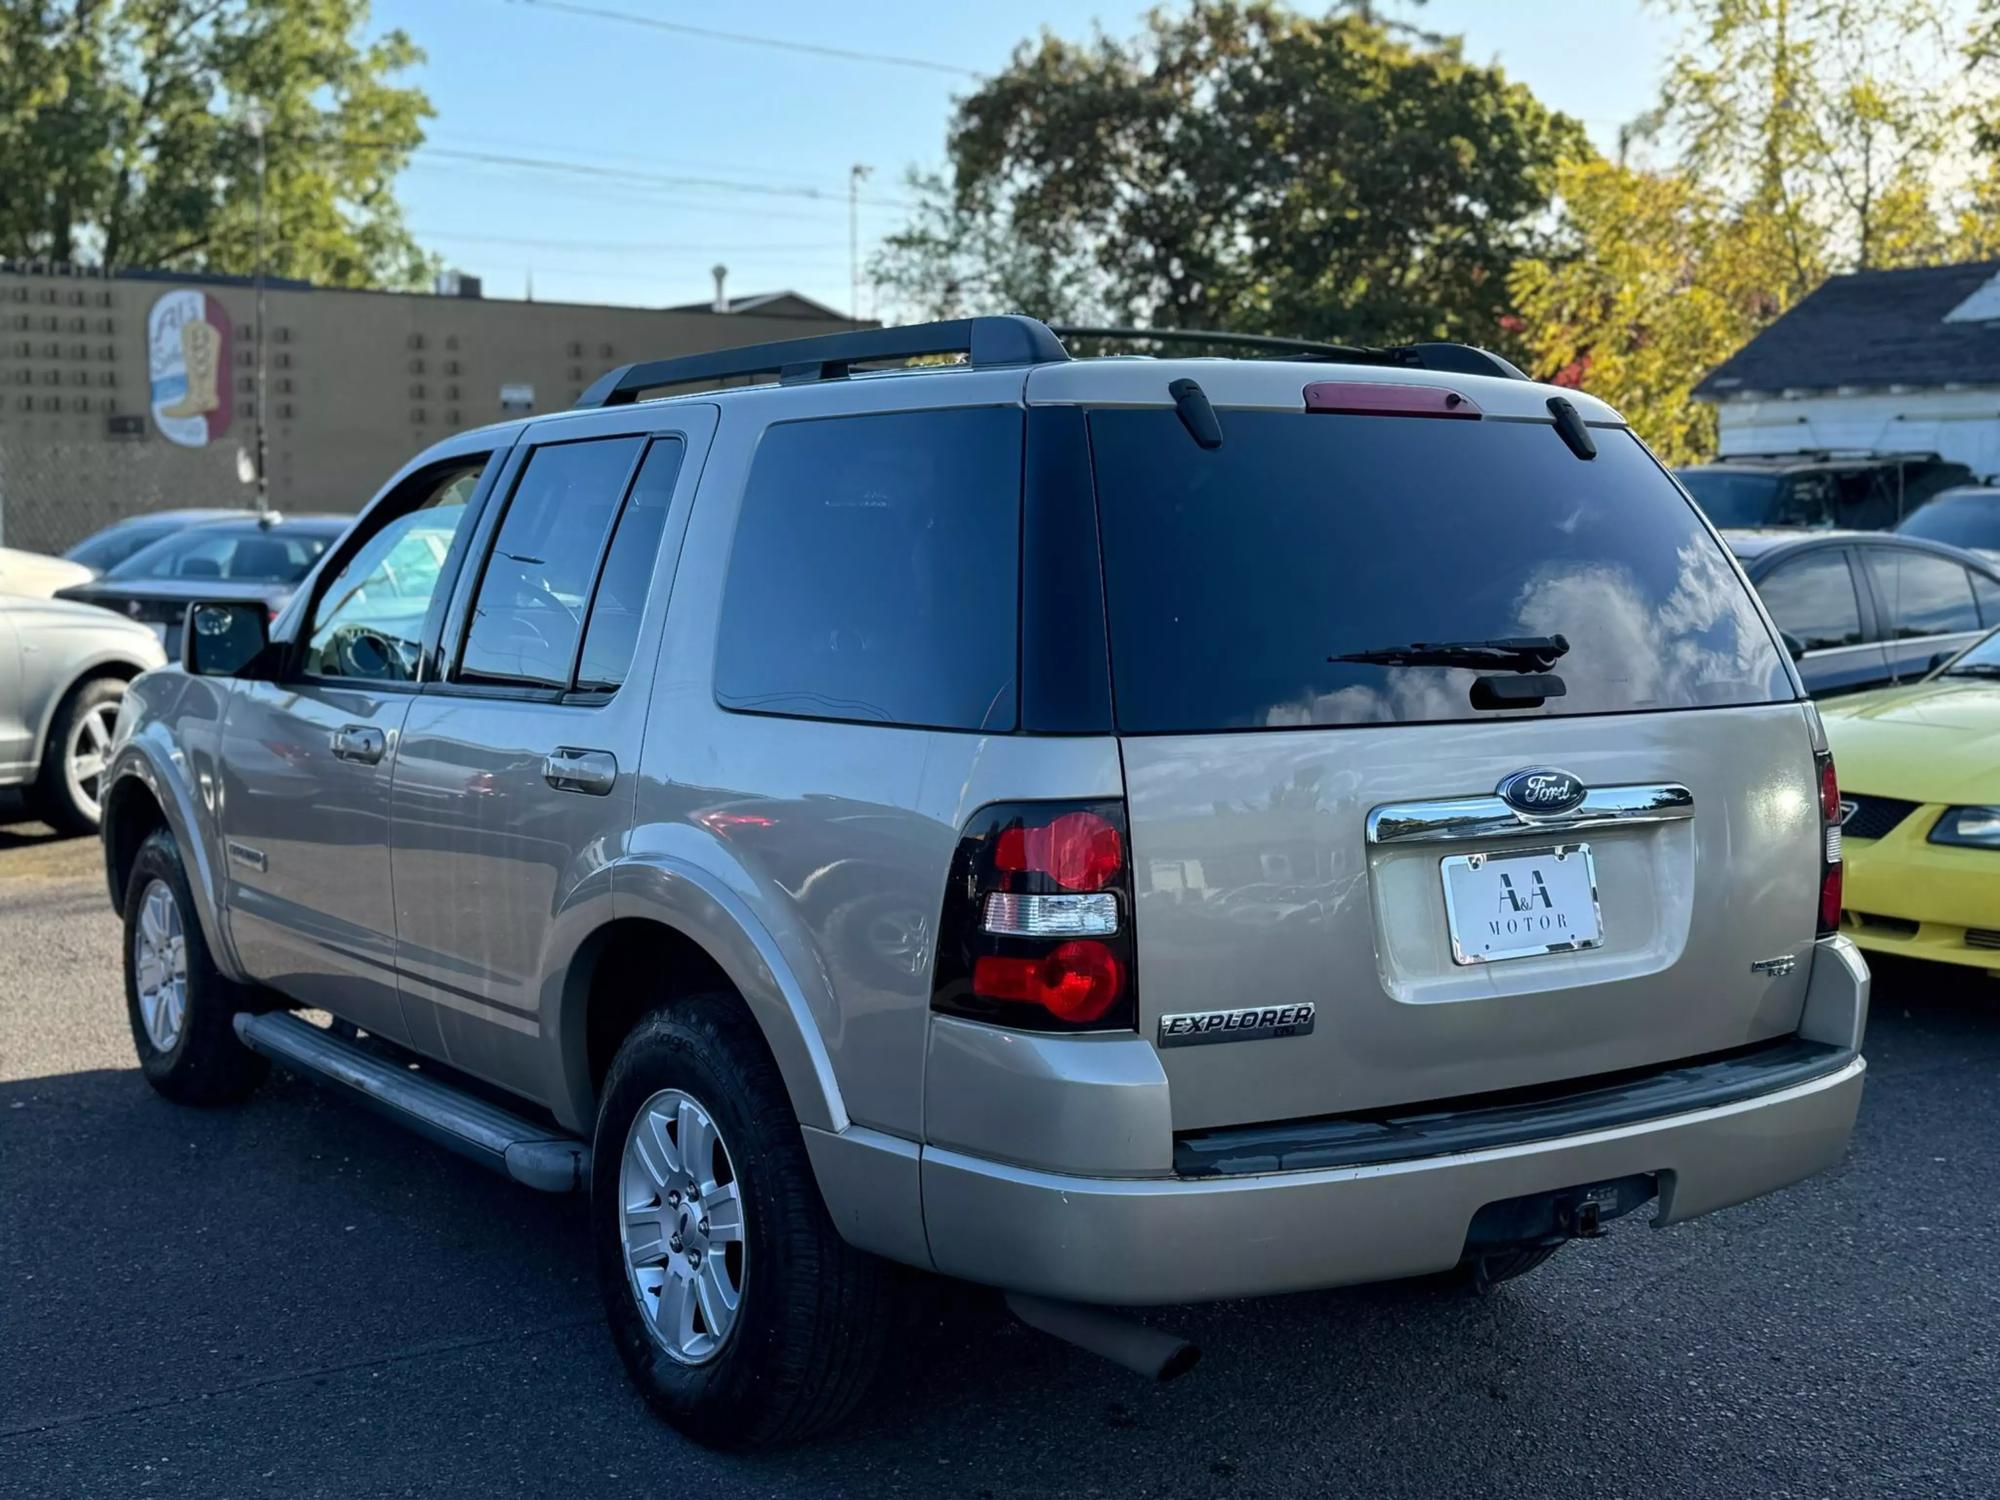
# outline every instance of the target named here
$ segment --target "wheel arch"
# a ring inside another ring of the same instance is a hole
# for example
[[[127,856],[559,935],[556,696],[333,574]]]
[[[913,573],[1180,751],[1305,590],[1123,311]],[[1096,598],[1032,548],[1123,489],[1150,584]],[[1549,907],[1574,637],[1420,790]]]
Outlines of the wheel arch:
[[[106,774],[109,785],[104,794],[100,834],[112,907],[121,915],[132,863],[148,835],[163,828],[173,836],[184,866],[202,932],[215,963],[228,978],[241,982],[244,978],[220,920],[219,872],[190,793],[182,779],[160,769],[155,748],[143,733],[119,748]]]
[[[724,987],[738,996],[764,1036],[801,1125],[837,1132],[850,1123],[827,1051],[798,984],[791,977],[774,941],[741,901],[706,874],[675,860],[618,866],[615,913],[582,938],[564,968],[557,1028],[561,1039],[562,1093],[571,1124],[587,1128],[594,1115],[599,1086],[619,1042],[639,1018],[662,1003]]]

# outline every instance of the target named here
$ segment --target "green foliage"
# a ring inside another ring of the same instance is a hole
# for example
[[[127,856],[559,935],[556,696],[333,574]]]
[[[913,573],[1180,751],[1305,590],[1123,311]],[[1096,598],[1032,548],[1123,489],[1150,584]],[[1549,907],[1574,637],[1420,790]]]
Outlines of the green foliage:
[[[401,31],[362,43],[368,0],[0,0],[0,255],[246,274],[256,268],[258,146],[247,119],[253,100],[267,110],[265,190],[266,264],[272,273],[336,285],[414,286],[434,269],[405,230],[392,190],[432,111],[423,93],[395,81],[422,56]]]
[[[960,103],[949,141],[951,183],[930,182],[918,218],[889,242],[875,269],[903,301],[926,313],[1016,307],[1058,317],[1376,342],[1446,337],[1504,344],[1508,273],[1518,258],[1541,247],[1558,162],[1586,149],[1583,131],[1494,68],[1467,63],[1454,40],[1431,41],[1356,13],[1309,19],[1270,3],[1199,0],[1184,12],[1154,11],[1138,39],[1071,42],[1046,33]]]
[[[1651,172],[1590,158],[1564,167],[1559,186],[1569,241],[1564,255],[1517,265],[1510,283],[1524,326],[1530,371],[1564,384],[1579,385],[1612,402],[1668,462],[1685,462],[1713,453],[1717,425],[1714,408],[1691,400],[1692,387],[1780,311],[1793,247],[1772,215],[1732,213],[1715,191],[1699,187],[1685,174]]]

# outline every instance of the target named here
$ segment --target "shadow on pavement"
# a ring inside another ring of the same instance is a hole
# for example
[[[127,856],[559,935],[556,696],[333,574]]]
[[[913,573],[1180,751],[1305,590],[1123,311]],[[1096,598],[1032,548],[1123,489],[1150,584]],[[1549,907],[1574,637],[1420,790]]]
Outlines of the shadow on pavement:
[[[736,1459],[693,1450],[654,1420],[627,1386],[602,1328],[579,1200],[534,1195],[415,1139],[356,1106],[280,1073],[241,1108],[193,1112],[157,1099],[134,1070],[103,1068],[0,1085],[0,1461],[33,1490],[154,1488],[173,1493],[645,1493],[703,1483],[795,1494],[904,1494],[1547,1493],[1599,1486],[1607,1454],[1643,1455],[1644,1489],[1667,1494],[1761,1478],[1816,1495],[1886,1474],[1941,1494],[1982,1454],[1935,1451],[1936,1415],[1991,1400],[1990,1286],[1997,1256],[1963,1224],[1914,1225],[1897,1200],[1907,1190],[1934,1204],[1943,1162],[1970,1101],[1988,1093],[2000,1044],[2000,987],[1980,977],[1904,979],[1913,999],[1879,993],[1870,1043],[1882,1060],[1850,1165],[1776,1198],[1656,1235],[1631,1223],[1485,1300],[1419,1282],[1164,1311],[1148,1319],[1203,1344],[1204,1364],[1180,1383],[1157,1388],[1011,1322],[988,1295],[956,1291],[922,1298],[877,1390],[847,1431],[807,1448]],[[1968,1356],[1943,1364],[1923,1354],[1948,1336]],[[1898,1071],[1926,1074],[1919,1089],[1894,1089]],[[1856,1418],[1862,1410],[1904,1413],[1888,1425]]]

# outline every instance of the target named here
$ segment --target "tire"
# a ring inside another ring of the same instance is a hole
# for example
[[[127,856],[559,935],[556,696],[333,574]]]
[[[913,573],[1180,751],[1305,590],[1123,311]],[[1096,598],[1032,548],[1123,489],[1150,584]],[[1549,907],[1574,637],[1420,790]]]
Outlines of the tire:
[[[1561,1243],[1531,1247],[1468,1259],[1461,1268],[1473,1289],[1483,1294],[1503,1283],[1526,1275],[1538,1268],[1565,1246]]]
[[[819,1195],[795,1115],[764,1041],[736,995],[698,995],[644,1019],[621,1046],[607,1074],[595,1133],[590,1218],[601,1293],[612,1335],[629,1374],[651,1406],[680,1432],[709,1447],[742,1450],[801,1440],[838,1424],[864,1397],[881,1360],[893,1307],[891,1267],[842,1241]],[[693,1172],[679,1149],[704,1115],[721,1149],[706,1151],[707,1171]],[[680,1328],[661,1332],[660,1313],[675,1282],[692,1289]],[[734,1311],[718,1300],[720,1336],[708,1327],[703,1292],[722,1297],[736,1292]],[[667,1152],[646,1132],[662,1122]],[[705,1178],[693,1200],[672,1196]],[[635,1256],[627,1258],[627,1202]],[[688,1337],[679,1354],[669,1345],[680,1335]],[[712,1285],[699,1286],[704,1259]]]
[[[244,1047],[232,1028],[233,1013],[247,1007],[247,993],[217,970],[203,935],[176,842],[163,828],[148,836],[135,858],[124,899],[124,973],[128,1016],[143,1074],[155,1090],[178,1103],[203,1106],[233,1102],[246,1096],[267,1073],[266,1059]]]
[[[127,686],[123,678],[103,676],[88,679],[71,690],[57,711],[50,728],[32,798],[36,813],[48,824],[66,835],[96,832],[101,822],[100,791],[102,771],[110,750],[110,733]]]

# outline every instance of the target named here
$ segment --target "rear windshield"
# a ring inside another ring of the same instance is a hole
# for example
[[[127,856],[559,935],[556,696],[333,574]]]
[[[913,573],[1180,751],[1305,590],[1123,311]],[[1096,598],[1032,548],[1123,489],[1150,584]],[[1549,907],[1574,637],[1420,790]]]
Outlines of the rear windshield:
[[[210,525],[194,527],[151,544],[109,571],[112,579],[210,579],[290,585],[300,582],[334,537],[316,532],[267,529],[253,523],[244,525]]]
[[[1899,533],[1969,548],[2000,549],[2000,492],[1942,497],[1921,508],[1896,528]]]
[[[1778,475],[1714,469],[1693,468],[1677,470],[1677,475],[1712,522],[1721,529],[1753,528],[1779,524],[1826,525],[1827,518],[1822,514],[1784,516],[1780,515],[1780,491],[1787,481]]]
[[[1226,411],[1222,447],[1198,449],[1170,410],[1095,411],[1090,418],[1102,533],[1117,719],[1125,733],[1178,732],[1643,711],[1780,701],[1794,696],[1782,658],[1725,551],[1638,442],[1623,430],[1597,430],[1598,457],[1579,461],[1548,424]],[[1558,635],[1570,646],[1552,668],[1567,690],[1539,707],[1493,710],[1472,707],[1474,680],[1496,669],[1333,661],[1330,657],[1430,644]]]

